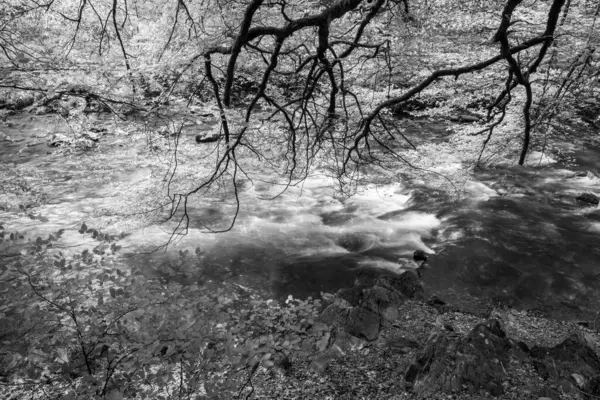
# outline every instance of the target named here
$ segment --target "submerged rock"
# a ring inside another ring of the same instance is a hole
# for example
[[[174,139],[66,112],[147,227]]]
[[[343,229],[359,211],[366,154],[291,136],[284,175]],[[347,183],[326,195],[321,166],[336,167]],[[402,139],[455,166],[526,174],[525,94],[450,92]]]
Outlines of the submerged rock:
[[[427,261],[428,259],[428,257],[426,253],[422,250],[416,250],[413,254],[413,259],[418,262],[419,261]]]
[[[339,246],[345,249],[350,252],[361,252],[367,250],[373,246],[374,242],[374,238],[368,235],[351,233],[340,236],[336,242]]]
[[[580,172],[576,172],[573,176],[575,178],[587,178],[591,179],[595,178],[595,174],[593,172],[589,171],[578,171]]]
[[[600,210],[598,210],[588,214],[587,217],[589,220],[594,221],[600,222]]]
[[[455,114],[450,116],[450,121],[456,122],[460,122],[471,123],[480,121],[481,119],[482,118],[477,115],[473,114],[462,113],[460,114]]]
[[[219,140],[220,140],[221,136],[219,133],[207,132],[209,133],[200,133],[195,136],[195,139],[196,143],[208,143],[215,142]]]
[[[597,196],[591,193],[584,193],[576,197],[576,200],[581,202],[588,203],[592,205],[597,205],[599,204],[599,200]]]

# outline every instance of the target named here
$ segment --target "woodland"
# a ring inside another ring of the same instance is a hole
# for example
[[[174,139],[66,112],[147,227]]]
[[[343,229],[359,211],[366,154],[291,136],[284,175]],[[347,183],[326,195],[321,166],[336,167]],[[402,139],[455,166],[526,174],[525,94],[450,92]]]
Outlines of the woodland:
[[[67,399],[436,398],[431,394],[400,386],[391,371],[399,369],[403,382],[411,380],[405,364],[395,365],[375,348],[368,333],[349,340],[322,312],[337,301],[333,294],[299,297],[283,293],[278,299],[229,280],[238,273],[209,264],[203,247],[176,248],[192,232],[216,236],[234,234],[249,202],[272,202],[298,190],[318,171],[325,177],[336,201],[351,198],[368,185],[398,183],[426,186],[429,200],[448,204],[481,194],[473,176],[484,173],[513,177],[515,187],[541,177],[537,171],[556,163],[590,183],[576,199],[589,208],[576,214],[598,222],[598,178],[594,173],[580,170],[568,144],[597,149],[600,143],[600,1],[588,0],[3,0],[0,5],[0,157],[0,397],[9,399]],[[483,398],[491,394],[515,398],[597,398],[600,393],[600,360],[594,372],[568,374],[571,391],[557,383],[548,393],[537,390],[537,376],[502,364],[521,391],[482,389],[467,382],[449,391],[454,397],[468,386],[471,390],[461,398]],[[417,342],[429,336],[418,323],[449,331],[436,315],[441,303],[400,290],[407,318],[393,314]],[[171,258],[149,275],[142,265],[124,261],[124,246],[130,250],[145,227],[160,226],[168,233],[151,253],[170,252]],[[90,209],[69,218],[69,204],[49,216],[41,212],[54,204],[47,183],[68,198],[83,186],[96,190],[80,196]],[[381,323],[383,343],[409,362],[418,347],[412,343],[397,345],[384,331],[401,325]],[[468,333],[479,317],[467,313],[454,315],[456,333]],[[523,341],[534,337],[549,346],[558,343],[537,336],[536,329],[514,329]],[[64,127],[38,141],[20,131],[49,130],[51,125]],[[109,206],[97,205],[95,196],[106,186],[113,197]],[[360,366],[373,358],[387,363],[378,374]],[[565,325],[537,321],[551,333],[565,333]],[[351,252],[364,252],[351,236],[340,245]],[[357,381],[326,375],[349,368]],[[600,322],[590,313],[585,326],[595,333]],[[58,168],[74,177],[59,179],[47,171]],[[268,187],[258,200],[247,197],[260,187]],[[132,180],[139,170],[149,171],[142,183]],[[598,309],[600,297],[592,297],[585,307]],[[552,188],[552,204],[565,205]],[[515,313],[525,327],[534,319]],[[295,367],[305,376],[290,382]],[[84,249],[72,243],[86,239]],[[220,217],[209,214],[217,206]],[[382,383],[368,373],[386,378]]]

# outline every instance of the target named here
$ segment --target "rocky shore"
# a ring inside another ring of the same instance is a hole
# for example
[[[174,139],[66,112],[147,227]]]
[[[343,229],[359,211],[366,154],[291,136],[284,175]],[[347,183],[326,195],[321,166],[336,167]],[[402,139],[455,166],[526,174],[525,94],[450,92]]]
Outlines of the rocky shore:
[[[507,308],[494,308],[479,316],[457,310],[440,299],[425,292],[416,270],[399,274],[357,281],[354,287],[340,290],[334,295],[327,296],[319,320],[329,326],[331,334],[327,349],[308,360],[292,360],[280,376],[272,373],[257,374],[255,384],[257,398],[382,399],[482,399],[486,398],[547,400],[600,398],[600,338],[598,321],[584,324],[547,319],[534,313]]]

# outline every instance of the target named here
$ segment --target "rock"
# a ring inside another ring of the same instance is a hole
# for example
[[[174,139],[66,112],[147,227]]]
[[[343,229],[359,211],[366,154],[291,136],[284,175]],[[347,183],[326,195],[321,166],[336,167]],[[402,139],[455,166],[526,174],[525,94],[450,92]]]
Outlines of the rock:
[[[84,113],[93,113],[112,112],[112,111],[111,107],[107,104],[103,102],[99,101],[92,101],[87,104],[86,105],[82,111]]]
[[[543,399],[555,400],[559,400],[563,397],[558,391],[553,388],[547,387],[545,387],[538,390],[537,393],[538,396]]]
[[[424,290],[417,274],[413,271],[406,271],[401,274],[393,276],[387,276],[378,280],[376,284],[380,286],[393,288],[409,298],[420,297],[424,294]]]
[[[573,178],[577,177],[582,178],[587,178],[591,179],[595,178],[595,174],[593,172],[589,171],[578,171],[580,172],[576,172],[573,176]]]
[[[450,324],[445,321],[442,315],[438,315],[434,323],[435,328],[439,331],[454,331],[454,329]]]
[[[380,286],[374,285],[372,288],[364,289],[362,295],[363,297],[359,305],[362,307],[382,316],[387,313],[386,319],[392,321],[397,318],[397,312],[393,316],[393,310],[397,310],[398,306],[404,303],[405,299],[403,295],[397,291]]]
[[[423,250],[416,250],[413,254],[413,259],[418,262],[419,261],[426,261],[428,260],[428,256],[426,254]]]
[[[336,336],[333,346],[338,346],[341,350],[345,352],[353,349],[362,347],[365,341],[344,331],[338,330]]]
[[[156,131],[158,135],[167,138],[165,137],[170,137],[175,136],[177,132],[172,131],[169,126],[164,126],[162,127],[161,127]]]
[[[423,289],[417,275],[411,270],[398,275],[392,275],[379,277],[369,276],[357,282],[353,287],[341,289],[334,295],[324,297],[325,306],[318,319],[323,323],[340,327],[348,334],[369,340],[376,340],[382,327],[388,325],[398,318],[398,308],[407,299],[423,293]]]
[[[87,138],[81,137],[77,139],[72,143],[78,148],[81,149],[90,149],[94,147],[96,143],[95,141],[94,141]]]
[[[220,133],[216,132],[209,132],[205,133],[200,133],[195,136],[195,139],[196,143],[209,143],[218,141],[221,137]]]
[[[429,305],[436,308],[444,306],[446,304],[443,300],[439,299],[436,295],[431,296],[427,302],[428,306]]]
[[[593,390],[600,394],[600,387],[598,380],[600,376],[600,359],[590,345],[590,338],[586,337],[584,333],[574,334],[553,348],[548,348],[536,346],[531,350],[531,356],[533,360],[533,365],[538,374],[544,379],[558,384],[562,390],[569,392],[574,392],[581,390],[591,394]]]
[[[462,338],[446,331],[442,331],[431,336],[423,349],[418,352],[405,374],[405,380],[408,386],[421,397],[427,397],[435,393],[455,394],[465,389],[471,394],[487,392],[496,397],[504,393],[503,383],[507,377],[503,366],[509,366],[509,357],[510,343],[506,338],[496,335],[491,328],[481,323],[473,329],[466,338]]]
[[[367,250],[373,246],[374,242],[374,238],[368,235],[351,233],[343,235],[336,241],[336,244],[350,252],[361,252]]]
[[[105,127],[90,127],[89,131],[96,133],[108,133],[108,129]]]
[[[51,113],[53,111],[50,107],[46,106],[39,106],[31,109],[29,112],[34,114],[35,115],[43,115]]]
[[[321,313],[319,317],[320,321],[328,325],[338,325],[343,326],[346,324],[351,308],[351,306],[344,302],[340,300],[336,300],[335,302],[327,306]]]
[[[326,324],[322,322],[315,321],[312,326],[311,325],[310,332],[313,334],[318,334],[324,332],[329,331],[329,326]]]
[[[405,353],[411,349],[415,349],[419,347],[419,343],[413,340],[400,336],[396,336],[386,339],[386,346],[393,351],[401,353]]]
[[[571,376],[577,385],[580,389],[583,389],[585,384],[585,379],[579,374],[575,373],[571,375]]]
[[[593,221],[600,222],[600,210],[596,210],[596,211],[590,213],[586,216],[589,220]]]
[[[496,319],[492,319],[489,324],[489,327],[492,332],[493,333],[499,337],[503,338],[507,337],[506,336],[502,323],[500,321]]]
[[[363,308],[355,307],[349,313],[347,322],[344,330],[352,335],[372,341],[377,339],[381,328],[381,317],[377,314]]]
[[[353,287],[340,289],[336,294],[337,297],[347,302],[352,306],[359,306],[363,300],[363,291],[370,287],[366,284],[362,283],[357,283]]]
[[[320,374],[324,372],[329,364],[333,361],[338,359],[344,355],[344,353],[339,347],[334,345],[329,349],[315,357],[308,366],[314,372]]]
[[[476,115],[472,114],[461,113],[463,114],[457,114],[450,116],[450,120],[454,122],[466,122],[468,123],[477,122],[482,118]]]
[[[52,147],[56,147],[67,146],[73,143],[73,139],[63,134],[53,134],[48,143],[48,146]]]
[[[593,205],[597,205],[599,204],[599,200],[597,196],[593,194],[588,192],[589,193],[584,193],[576,197],[576,200],[581,202],[588,203]]]
[[[587,384],[586,389],[585,387],[586,392],[593,396],[597,398],[600,396],[600,375],[590,379],[590,380]]]
[[[92,141],[97,142],[102,135],[100,133],[96,132],[90,130],[89,132],[84,132],[82,135],[83,138],[88,139]]]
[[[0,110],[0,119],[4,120],[8,117],[16,115],[16,113],[14,110],[6,109],[4,110]]]
[[[292,364],[288,356],[283,355],[279,355],[275,357],[274,362],[274,366],[285,374],[289,373],[290,369],[291,371]]]

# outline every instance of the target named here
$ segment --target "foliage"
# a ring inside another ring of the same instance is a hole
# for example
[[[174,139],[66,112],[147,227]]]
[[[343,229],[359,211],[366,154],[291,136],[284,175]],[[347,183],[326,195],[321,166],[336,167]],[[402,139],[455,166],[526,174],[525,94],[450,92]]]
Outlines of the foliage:
[[[140,268],[131,269],[119,260],[117,238],[82,224],[79,232],[97,242],[93,248],[70,254],[59,250],[62,230],[46,237],[23,242],[23,234],[6,232],[0,226],[1,245],[11,249],[20,244],[20,255],[1,269],[2,284],[0,318],[2,343],[0,347],[0,375],[5,384],[22,386],[28,393],[51,392],[72,399],[104,398],[109,399],[134,398],[231,398],[244,388],[258,367],[277,368],[282,357],[302,357],[313,352],[328,329],[314,322],[320,302],[289,299],[283,307],[273,300],[264,301],[242,288],[220,282],[199,286],[148,278]],[[183,250],[172,268],[186,275],[184,264],[197,266],[198,249],[195,255]]]
[[[553,137],[561,134],[565,119],[580,118],[574,105],[598,99],[599,39],[597,27],[600,10],[595,2],[558,0],[539,2],[470,0],[457,5],[447,1],[324,1],[302,0],[273,2],[255,1],[149,2],[56,0],[46,3],[12,0],[3,5],[2,23],[0,89],[41,93],[43,104],[71,96],[122,114],[136,110],[181,124],[181,117],[168,108],[174,98],[186,97],[188,107],[202,102],[220,122],[214,129],[219,139],[212,148],[211,165],[190,188],[176,185],[168,190],[172,206],[185,208],[185,199],[215,184],[235,193],[240,175],[252,175],[252,157],[281,177],[281,184],[296,184],[318,166],[340,181],[341,190],[372,166],[423,171],[428,165],[410,162],[414,157],[385,141],[390,136],[411,147],[402,133],[405,124],[393,115],[415,101],[428,105],[412,116],[448,119],[467,110],[481,118],[472,128],[459,127],[446,155],[465,154],[459,161],[471,166],[511,157],[524,165],[529,148],[546,152]],[[431,152],[426,143],[417,149]],[[188,224],[183,211],[182,229]]]

